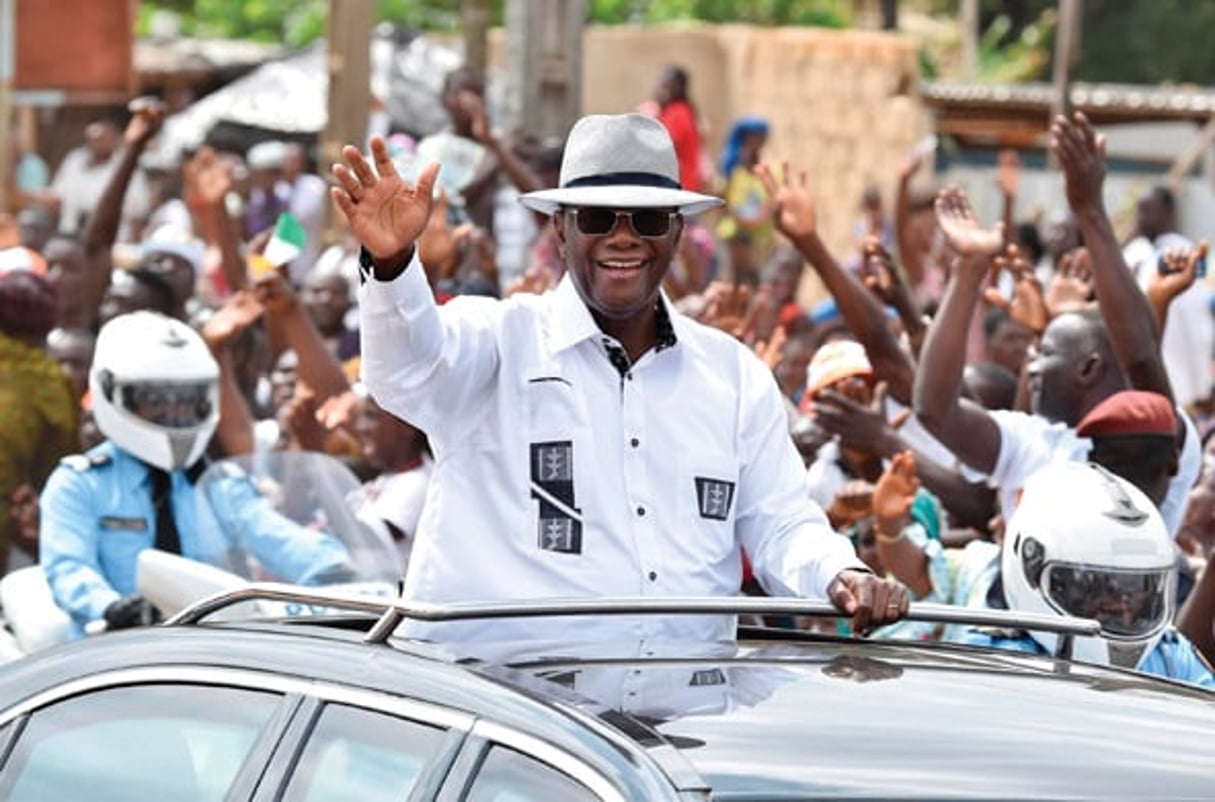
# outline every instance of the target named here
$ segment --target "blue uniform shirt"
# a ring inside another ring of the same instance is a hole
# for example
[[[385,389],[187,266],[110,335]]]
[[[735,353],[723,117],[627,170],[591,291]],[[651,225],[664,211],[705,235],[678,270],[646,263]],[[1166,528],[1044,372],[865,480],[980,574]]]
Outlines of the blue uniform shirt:
[[[1192,644],[1185,637],[1175,630],[1170,629],[1165,632],[1154,648],[1145,655],[1136,670],[1145,673],[1188,682],[1209,688],[1215,688],[1215,678]],[[1000,648],[1019,652],[1045,654],[1046,650],[1028,634],[1017,637],[999,636],[976,630],[968,631],[960,642],[973,645]]]
[[[78,637],[87,623],[101,618],[106,608],[120,597],[136,593],[137,553],[155,544],[156,520],[147,465],[107,441],[83,455],[68,456],[52,473],[41,496],[40,557],[56,603],[71,615]],[[171,501],[183,556],[224,567],[227,552],[235,545],[246,550],[281,581],[310,584],[323,574],[339,570],[349,563],[349,555],[342,543],[331,535],[305,528],[278,514],[243,472],[233,468],[224,478],[208,483],[206,503],[183,469],[171,473]]]

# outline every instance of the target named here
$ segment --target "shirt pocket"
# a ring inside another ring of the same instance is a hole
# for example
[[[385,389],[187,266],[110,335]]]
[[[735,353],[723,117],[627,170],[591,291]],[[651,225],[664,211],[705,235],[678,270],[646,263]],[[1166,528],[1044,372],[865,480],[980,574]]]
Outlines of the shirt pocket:
[[[695,559],[701,563],[720,564],[737,558],[738,546],[734,535],[735,515],[738,499],[738,468],[737,459],[723,451],[694,449],[681,451],[676,459],[677,471],[674,491],[677,496],[678,525],[689,532],[687,547],[695,550]]]
[[[584,553],[587,522],[592,516],[594,483],[594,447],[584,398],[559,370],[539,369],[527,373],[524,391],[526,409],[524,435],[521,445],[526,465],[524,480],[528,501],[526,514],[519,530],[526,548],[539,550],[542,555],[580,555]]]

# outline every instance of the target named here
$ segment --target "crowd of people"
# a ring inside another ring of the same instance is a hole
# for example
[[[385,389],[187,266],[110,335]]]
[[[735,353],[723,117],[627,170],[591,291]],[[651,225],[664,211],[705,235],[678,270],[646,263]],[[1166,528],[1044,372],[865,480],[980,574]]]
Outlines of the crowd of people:
[[[959,188],[925,191],[919,183],[930,150],[917,146],[892,181],[893,213],[887,214],[877,185],[859,199],[853,251],[834,254],[820,235],[818,208],[827,195],[796,166],[765,163],[766,120],[743,116],[731,127],[716,166],[708,155],[687,72],[672,66],[635,111],[582,118],[560,144],[496,132],[487,115],[482,77],[462,67],[448,75],[440,99],[451,126],[418,142],[401,133],[344,150],[342,164],[311,170],[304,143],[264,141],[239,154],[202,147],[173,168],[140,163],[165,118],[158,101],[133,101],[125,128],[98,122],[54,175],[19,186],[19,210],[0,224],[0,542],[10,570],[41,561],[57,601],[81,626],[101,618],[118,627],[154,619],[133,588],[133,553],[151,545],[190,554],[186,492],[205,460],[284,449],[320,450],[346,461],[366,484],[349,502],[398,544],[404,594],[426,602],[531,596],[772,594],[829,597],[850,619],[840,629],[1049,652],[1054,641],[1037,632],[984,631],[901,620],[910,600],[1073,615],[1100,620],[1103,632],[1078,650],[1090,659],[1213,686],[1215,577],[1203,568],[1215,543],[1215,463],[1208,456],[1214,327],[1205,274],[1207,246],[1177,234],[1174,195],[1162,185],[1140,200],[1134,235],[1119,239],[1104,205],[1105,142],[1082,115],[1055,120],[1050,139],[1067,189],[1051,222],[1018,221],[1016,160],[1002,159],[1003,219],[984,225]],[[648,618],[620,624],[628,637],[728,638],[731,622]],[[615,624],[523,622],[510,638],[568,626],[620,636]],[[166,350],[164,360],[130,360],[129,348],[101,347],[124,328],[123,341]],[[415,627],[425,637],[482,637],[484,627]],[[809,307],[798,296],[808,269],[830,296]],[[327,193],[341,212],[326,231]]]

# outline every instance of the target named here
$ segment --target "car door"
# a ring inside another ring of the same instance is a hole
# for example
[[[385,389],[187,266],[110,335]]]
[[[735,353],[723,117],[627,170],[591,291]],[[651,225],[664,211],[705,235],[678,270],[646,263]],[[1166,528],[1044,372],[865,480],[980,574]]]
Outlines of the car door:
[[[200,670],[143,669],[111,672],[58,686],[0,713],[4,739],[0,747],[0,800],[7,802],[41,802],[45,800],[103,802],[215,802],[247,798],[300,696],[258,688],[252,677]]]

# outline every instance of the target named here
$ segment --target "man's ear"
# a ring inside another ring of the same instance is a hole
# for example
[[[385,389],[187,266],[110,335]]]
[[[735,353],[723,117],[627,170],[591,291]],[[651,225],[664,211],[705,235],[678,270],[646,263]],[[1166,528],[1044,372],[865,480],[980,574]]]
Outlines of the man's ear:
[[[685,230],[685,219],[682,214],[676,214],[673,223],[675,230],[674,242],[677,246],[680,242]]]
[[[1082,361],[1079,370],[1080,380],[1084,386],[1089,387],[1096,385],[1100,379],[1106,367],[1105,363],[1101,355],[1097,353],[1089,353]]]

